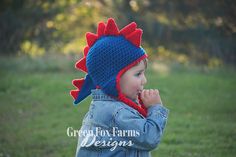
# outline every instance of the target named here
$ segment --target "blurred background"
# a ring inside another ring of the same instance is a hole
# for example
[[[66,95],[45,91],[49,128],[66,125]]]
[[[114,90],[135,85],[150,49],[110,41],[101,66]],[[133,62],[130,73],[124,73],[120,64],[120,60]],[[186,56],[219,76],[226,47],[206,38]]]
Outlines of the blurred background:
[[[73,64],[83,56],[83,49],[86,45],[85,32],[96,32],[98,22],[105,21],[111,16],[115,19],[120,29],[134,20],[143,31],[142,45],[149,55],[149,67],[147,71],[148,84],[146,88],[156,88],[160,90],[163,101],[170,110],[170,116],[163,139],[159,147],[152,152],[154,157],[187,156],[195,157],[212,156],[236,156],[236,126],[235,122],[236,116],[236,73],[235,69],[236,61],[236,2],[232,0],[177,0],[171,1],[161,0],[59,0],[0,0],[0,157],[21,156],[74,156],[77,141],[76,137],[68,137],[66,133],[67,127],[80,128],[84,114],[87,112],[91,98],[87,99],[77,107],[74,107],[69,92],[73,87],[70,81],[76,78],[84,77],[84,73],[76,71]]]
[[[136,21],[140,27],[144,30],[143,40],[143,44],[151,55],[157,55],[169,58],[173,58],[183,62],[194,61],[201,64],[207,64],[212,66],[216,66],[226,63],[236,63],[235,43],[236,39],[236,6],[234,0],[218,0],[213,2],[208,0],[204,1],[198,0],[185,0],[175,1],[159,0],[155,1],[147,0],[117,0],[113,1],[105,0],[91,1],[71,0],[59,0],[61,1],[50,0],[46,1],[42,0],[2,0],[0,8],[0,53],[4,55],[25,54],[32,56],[38,56],[49,53],[74,54],[81,52],[85,44],[84,35],[86,31],[96,32],[96,26],[99,21],[105,21],[109,17],[113,17],[118,20],[117,22],[120,28],[132,21]]]

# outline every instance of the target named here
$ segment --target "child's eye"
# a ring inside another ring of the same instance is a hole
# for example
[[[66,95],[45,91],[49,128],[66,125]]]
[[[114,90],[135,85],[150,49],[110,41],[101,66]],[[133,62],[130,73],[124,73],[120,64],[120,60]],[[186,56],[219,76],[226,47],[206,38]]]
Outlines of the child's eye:
[[[143,73],[140,72],[136,74],[135,75],[135,76],[139,76]]]

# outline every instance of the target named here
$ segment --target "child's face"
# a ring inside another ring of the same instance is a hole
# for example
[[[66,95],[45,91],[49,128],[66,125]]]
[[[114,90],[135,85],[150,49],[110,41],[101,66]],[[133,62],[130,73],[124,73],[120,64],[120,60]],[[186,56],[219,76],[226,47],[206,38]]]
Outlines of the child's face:
[[[121,77],[121,78],[120,82],[121,92],[129,98],[133,100],[136,100],[139,93],[143,90],[144,86],[145,85],[147,81],[144,73],[146,68],[145,67],[144,61],[141,61],[140,63],[126,71]]]

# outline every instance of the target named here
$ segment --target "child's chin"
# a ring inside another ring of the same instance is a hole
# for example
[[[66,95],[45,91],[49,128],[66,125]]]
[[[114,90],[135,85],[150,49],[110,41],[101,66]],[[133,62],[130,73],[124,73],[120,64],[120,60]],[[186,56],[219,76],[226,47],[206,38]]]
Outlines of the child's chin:
[[[128,96],[127,97],[132,100],[137,100],[138,99],[138,95],[134,96],[130,96],[132,97]]]

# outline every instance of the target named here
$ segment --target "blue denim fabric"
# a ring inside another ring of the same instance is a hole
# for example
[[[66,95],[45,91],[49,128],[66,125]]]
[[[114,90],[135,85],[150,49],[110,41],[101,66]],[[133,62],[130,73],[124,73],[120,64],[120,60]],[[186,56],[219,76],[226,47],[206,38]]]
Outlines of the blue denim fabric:
[[[97,89],[92,91],[92,101],[89,110],[85,116],[83,120],[83,124],[80,130],[81,133],[78,140],[78,144],[76,153],[76,157],[85,157],[89,156],[96,157],[151,157],[150,151],[156,148],[160,141],[167,121],[168,115],[169,110],[159,104],[157,104],[148,108],[148,114],[146,118],[141,115],[138,111],[121,102],[114,99],[105,94],[101,90]]]

